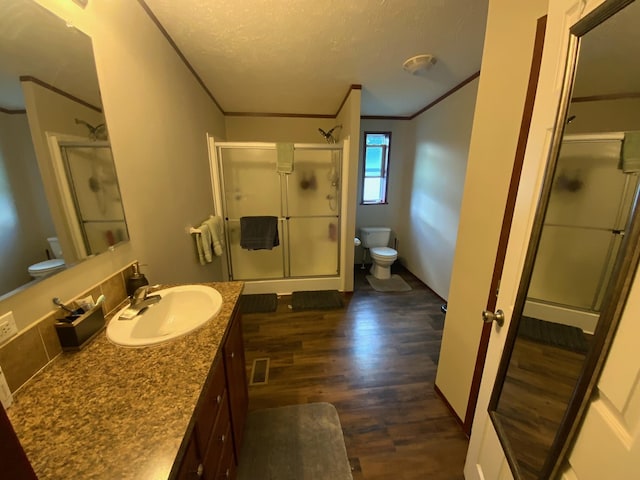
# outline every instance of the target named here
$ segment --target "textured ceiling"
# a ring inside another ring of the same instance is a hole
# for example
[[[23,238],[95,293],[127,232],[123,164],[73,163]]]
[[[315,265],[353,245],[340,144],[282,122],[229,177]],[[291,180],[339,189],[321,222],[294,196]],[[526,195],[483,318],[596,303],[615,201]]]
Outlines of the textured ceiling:
[[[302,114],[335,114],[351,84],[362,84],[362,115],[411,115],[480,69],[488,0],[183,0],[144,0],[175,42],[221,106],[227,112],[293,113]],[[412,76],[402,69],[402,63],[409,57],[423,53],[435,54],[438,62],[427,73]]]

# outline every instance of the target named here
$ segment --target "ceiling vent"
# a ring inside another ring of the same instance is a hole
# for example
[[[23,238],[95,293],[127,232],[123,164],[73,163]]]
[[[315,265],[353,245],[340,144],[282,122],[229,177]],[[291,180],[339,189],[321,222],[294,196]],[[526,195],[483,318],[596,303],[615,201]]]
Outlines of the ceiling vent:
[[[406,60],[403,64],[403,69],[409,73],[414,75],[421,71],[425,71],[432,67],[436,62],[435,56],[428,54],[420,54],[412,57]]]

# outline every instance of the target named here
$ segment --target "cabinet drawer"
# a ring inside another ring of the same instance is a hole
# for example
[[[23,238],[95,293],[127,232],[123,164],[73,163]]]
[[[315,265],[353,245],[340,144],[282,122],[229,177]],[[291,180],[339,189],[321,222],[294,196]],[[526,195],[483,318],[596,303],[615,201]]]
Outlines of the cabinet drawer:
[[[210,438],[203,460],[205,475],[205,480],[214,480],[224,453],[228,449],[232,449],[232,442],[231,425],[229,413],[226,403],[227,400],[225,395],[224,402],[224,407],[220,411]]]
[[[197,440],[201,451],[206,451],[208,443],[214,423],[219,413],[222,409],[227,410],[225,399],[225,374],[223,362],[218,361],[212,372],[211,376],[207,385],[204,400],[196,421],[195,431]]]
[[[195,439],[192,437],[188,445],[187,449],[183,458],[182,463],[177,475],[177,480],[192,480],[202,477],[204,467],[201,462],[197,451]]]
[[[236,466],[232,443],[228,442],[225,446],[222,457],[220,461],[218,470],[216,475],[215,480],[234,480],[236,477]]]

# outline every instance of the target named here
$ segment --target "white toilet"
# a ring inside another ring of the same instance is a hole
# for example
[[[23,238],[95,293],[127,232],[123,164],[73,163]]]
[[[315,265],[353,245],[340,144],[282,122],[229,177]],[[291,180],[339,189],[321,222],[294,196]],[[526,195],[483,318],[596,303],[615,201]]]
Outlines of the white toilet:
[[[362,227],[360,230],[360,238],[364,247],[369,249],[372,265],[370,272],[375,278],[382,279],[389,279],[391,275],[390,267],[396,259],[398,255],[396,250],[388,247],[391,232],[391,228],[381,227]]]
[[[28,267],[28,272],[31,277],[35,279],[47,276],[51,274],[65,269],[66,267],[64,259],[62,257],[62,252],[59,241],[57,237],[48,237],[47,240],[54,258],[40,262],[39,262]]]

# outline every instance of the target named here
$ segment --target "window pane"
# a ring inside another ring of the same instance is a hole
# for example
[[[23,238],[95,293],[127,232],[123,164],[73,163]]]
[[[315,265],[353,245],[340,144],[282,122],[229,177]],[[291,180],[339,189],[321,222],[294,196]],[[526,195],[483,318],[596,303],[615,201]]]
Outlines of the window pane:
[[[382,176],[383,160],[383,155],[384,149],[381,147],[366,147],[365,168],[365,176]]]
[[[382,134],[366,134],[366,145],[388,145],[389,143],[389,135],[385,133],[380,133]]]
[[[363,201],[366,203],[377,203],[381,202],[381,194],[382,178],[365,178],[363,186]]]

